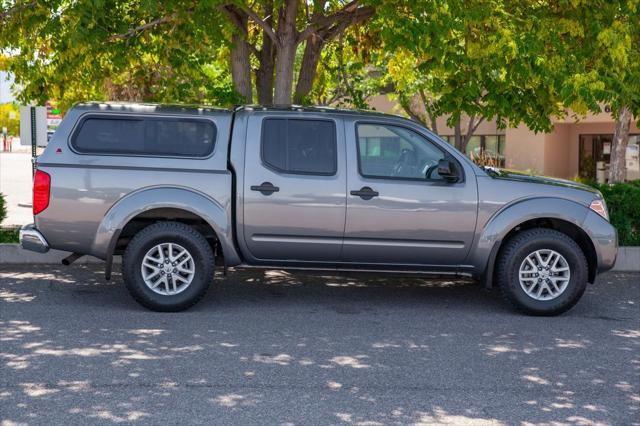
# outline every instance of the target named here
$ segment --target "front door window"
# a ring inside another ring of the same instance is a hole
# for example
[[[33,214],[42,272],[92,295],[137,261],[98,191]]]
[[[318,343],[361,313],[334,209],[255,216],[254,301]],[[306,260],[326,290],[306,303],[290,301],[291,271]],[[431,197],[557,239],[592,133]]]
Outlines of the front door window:
[[[439,161],[445,158],[444,152],[416,133],[405,128],[395,126],[376,124],[359,124],[357,129],[359,160],[359,170],[362,176],[373,178],[398,178],[424,180],[439,180],[443,179],[436,173],[428,173],[429,169],[436,167]]]

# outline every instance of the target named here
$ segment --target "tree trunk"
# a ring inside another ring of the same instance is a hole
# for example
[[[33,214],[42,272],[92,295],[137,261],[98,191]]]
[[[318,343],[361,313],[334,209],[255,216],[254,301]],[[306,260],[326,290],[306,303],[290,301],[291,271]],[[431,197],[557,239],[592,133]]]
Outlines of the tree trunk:
[[[455,124],[454,129],[454,144],[455,148],[459,150],[462,153],[466,155],[465,150],[466,147],[463,144],[460,119],[459,117]]]
[[[314,80],[316,74],[317,66],[321,57],[321,53],[325,42],[318,35],[314,34],[307,39],[304,53],[298,77],[294,98],[294,103],[299,104],[304,103],[312,89]]]
[[[275,47],[272,39],[263,33],[261,50],[258,54],[258,58],[259,66],[255,73],[256,77],[256,88],[258,99],[258,103],[262,105],[273,105]],[[273,1],[266,1],[263,6],[263,12],[266,17],[265,21],[269,26],[273,27]]]
[[[438,134],[437,122],[437,118],[433,115],[429,113],[427,113],[428,116],[431,123],[431,127],[430,129],[433,133]]]
[[[299,5],[299,0],[286,0],[280,11],[278,23],[277,36],[278,44],[276,53],[275,76],[275,88],[274,103],[277,105],[290,105],[292,100],[294,63],[297,44],[296,18]]]
[[[427,118],[430,123],[430,129],[433,133],[438,134],[437,123],[437,117],[434,115],[432,106],[434,105],[423,89],[419,89],[418,92],[419,97],[423,105],[425,112],[426,116],[425,121],[425,126]]]
[[[274,56],[272,48],[268,48],[264,51],[261,51],[259,63],[259,67],[256,71],[256,87],[258,99],[258,103],[262,105],[273,105],[274,77]],[[265,48],[263,44],[263,49]]]
[[[252,96],[251,73],[249,51],[249,47],[243,35],[235,34],[232,37],[233,46],[231,50],[231,72],[235,90],[243,97],[246,103],[252,103]]]
[[[611,183],[615,183],[624,182],[626,178],[626,150],[628,145],[630,126],[632,115],[628,107],[622,106],[619,110],[615,125],[615,132],[614,134],[610,160],[609,181]]]
[[[276,55],[275,80],[275,88],[274,103],[277,105],[290,105],[292,100],[292,93],[293,77],[295,54],[295,46],[282,46],[278,51]]]

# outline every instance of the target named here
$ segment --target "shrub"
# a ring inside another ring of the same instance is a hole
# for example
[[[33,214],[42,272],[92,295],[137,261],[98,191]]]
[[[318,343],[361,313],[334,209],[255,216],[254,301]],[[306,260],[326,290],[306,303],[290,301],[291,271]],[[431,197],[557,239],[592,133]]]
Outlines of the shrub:
[[[0,194],[0,224],[3,222],[7,215],[5,199],[4,200],[4,196],[1,192]]]
[[[0,243],[9,243],[14,244],[19,242],[19,228],[15,227],[13,228],[0,228]]]
[[[629,183],[606,184],[589,183],[601,192],[606,202],[609,211],[611,224],[617,229],[620,246],[640,246],[640,179]]]

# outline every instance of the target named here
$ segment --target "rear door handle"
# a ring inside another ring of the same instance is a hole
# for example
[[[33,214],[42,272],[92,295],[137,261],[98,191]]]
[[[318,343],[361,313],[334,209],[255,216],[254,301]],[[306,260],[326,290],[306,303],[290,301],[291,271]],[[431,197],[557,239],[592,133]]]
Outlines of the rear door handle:
[[[259,191],[263,195],[268,196],[272,194],[273,192],[277,192],[279,191],[279,187],[274,186],[271,182],[263,182],[261,185],[257,186],[251,186],[250,189],[254,191]]]
[[[369,200],[373,198],[373,197],[380,196],[378,192],[373,190],[372,188],[366,186],[358,190],[354,190],[350,191],[350,194],[354,196],[358,196],[362,198],[364,200]]]

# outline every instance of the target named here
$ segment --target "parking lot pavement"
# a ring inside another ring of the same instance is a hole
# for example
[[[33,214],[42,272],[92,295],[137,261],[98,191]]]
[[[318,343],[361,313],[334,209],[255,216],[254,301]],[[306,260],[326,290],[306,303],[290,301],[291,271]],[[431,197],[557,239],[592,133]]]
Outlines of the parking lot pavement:
[[[23,207],[31,204],[32,190],[32,166],[30,153],[24,152],[0,152],[0,192],[6,197],[7,209],[7,217],[2,223],[3,226],[11,226],[28,224],[33,222],[32,208],[28,207]]]
[[[187,424],[392,424],[425,423],[482,424],[549,423],[626,425],[640,422],[640,275],[610,273],[601,277],[573,310],[558,318],[525,317],[513,312],[497,295],[468,282],[355,274],[344,277],[272,271],[238,272],[218,281],[217,287],[189,312],[168,314],[145,311],[129,298],[118,274],[112,283],[104,283],[100,265],[54,266],[0,266],[0,272],[0,421],[36,424],[138,423]]]

